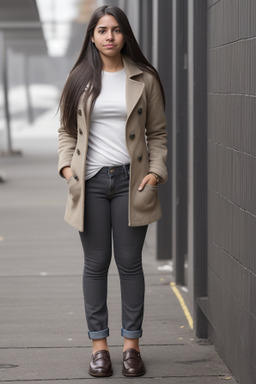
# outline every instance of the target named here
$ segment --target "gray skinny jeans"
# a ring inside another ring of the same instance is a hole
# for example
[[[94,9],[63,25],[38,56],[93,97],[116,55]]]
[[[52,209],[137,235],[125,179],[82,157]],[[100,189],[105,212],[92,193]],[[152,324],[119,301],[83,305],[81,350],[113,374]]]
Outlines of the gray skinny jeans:
[[[85,230],[80,235],[84,252],[84,262],[83,285],[85,311],[88,327],[88,334],[90,339],[97,339],[109,337],[107,298],[107,278],[112,252],[112,233],[113,235],[114,256],[119,273],[121,290],[122,312],[122,322],[121,335],[127,338],[140,338],[142,334],[142,326],[144,306],[144,294],[145,288],[142,264],[142,250],[148,226],[128,227],[128,206],[129,184],[129,165],[112,167],[104,167],[92,178],[86,181],[85,194]]]

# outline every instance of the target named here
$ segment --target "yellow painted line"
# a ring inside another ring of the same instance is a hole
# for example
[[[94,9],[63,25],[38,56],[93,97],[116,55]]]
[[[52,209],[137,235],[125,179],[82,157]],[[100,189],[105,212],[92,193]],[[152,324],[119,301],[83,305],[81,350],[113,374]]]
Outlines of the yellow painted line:
[[[193,321],[192,317],[184,300],[182,296],[176,286],[175,282],[171,282],[170,285],[179,302],[187,320],[189,325],[192,330],[193,328]]]

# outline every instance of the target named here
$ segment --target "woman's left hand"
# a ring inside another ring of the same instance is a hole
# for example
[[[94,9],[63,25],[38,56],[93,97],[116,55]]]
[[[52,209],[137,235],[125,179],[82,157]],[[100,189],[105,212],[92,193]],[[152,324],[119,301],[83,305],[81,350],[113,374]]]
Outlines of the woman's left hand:
[[[151,186],[155,186],[157,185],[157,181],[156,177],[152,174],[149,174],[147,175],[143,178],[141,183],[138,189],[140,191],[142,191],[144,188],[146,184],[153,185]]]

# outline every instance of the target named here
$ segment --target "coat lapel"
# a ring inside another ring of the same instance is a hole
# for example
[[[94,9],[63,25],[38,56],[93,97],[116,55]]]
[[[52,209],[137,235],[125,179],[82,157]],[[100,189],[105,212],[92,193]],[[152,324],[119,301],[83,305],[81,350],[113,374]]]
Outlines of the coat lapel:
[[[124,68],[125,68],[127,78],[126,81],[126,96],[127,118],[127,122],[132,112],[143,92],[144,88],[144,83],[141,82],[136,79],[137,76],[143,74],[143,71],[138,68],[133,62],[126,57],[123,57]]]
[[[127,117],[127,121],[143,92],[145,84],[137,79],[137,76],[142,75],[143,71],[138,68],[132,61],[132,60],[125,56],[123,56],[123,60],[124,66],[126,73],[126,99]],[[87,129],[89,132],[89,121],[90,119],[89,112],[91,104],[91,100],[92,96],[91,95],[88,99],[86,107],[86,117],[87,115],[86,121]],[[88,87],[86,87],[85,90],[86,91]]]
[[[78,109],[84,110],[84,112],[83,117],[86,129],[86,133],[87,139],[88,141],[90,122],[90,109],[92,101],[92,95],[89,96],[87,101],[86,106],[84,100],[85,96],[85,92],[87,92],[89,87],[87,86],[86,86],[83,93],[80,98],[79,103]]]

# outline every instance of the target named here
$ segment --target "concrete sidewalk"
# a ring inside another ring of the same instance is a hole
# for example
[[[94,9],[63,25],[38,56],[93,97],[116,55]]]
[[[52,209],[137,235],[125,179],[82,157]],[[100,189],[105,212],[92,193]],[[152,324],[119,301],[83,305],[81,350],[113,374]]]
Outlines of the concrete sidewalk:
[[[72,381],[78,384],[95,380],[99,383],[123,383],[129,380],[121,375],[122,353],[122,339],[120,335],[121,323],[119,282],[116,267],[112,262],[109,276],[110,348],[114,372],[113,377],[101,379],[93,378],[87,373],[91,349],[90,342],[87,338],[87,329],[84,317],[81,278],[83,263],[82,251],[78,234],[63,221],[66,193],[65,181],[60,179],[57,174],[57,159],[55,155],[44,155],[43,154],[0,159],[0,168],[5,170],[8,182],[0,184],[0,298],[1,302],[0,323],[0,383],[68,383]],[[206,342],[196,341],[178,301],[171,288],[172,274],[159,268],[166,262],[155,261],[154,251],[154,224],[149,229],[144,250],[144,266],[146,282],[146,301],[144,327],[144,334],[140,344],[147,371],[146,375],[135,380],[139,383],[206,384],[218,384],[224,381],[231,383],[236,382],[211,345]],[[180,290],[185,300],[187,295]]]

